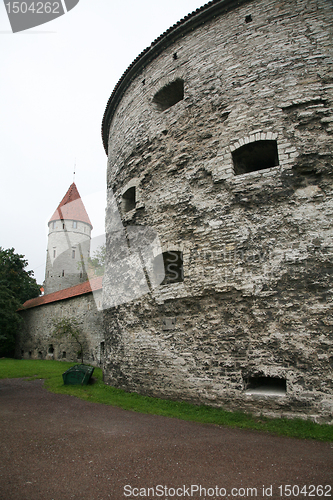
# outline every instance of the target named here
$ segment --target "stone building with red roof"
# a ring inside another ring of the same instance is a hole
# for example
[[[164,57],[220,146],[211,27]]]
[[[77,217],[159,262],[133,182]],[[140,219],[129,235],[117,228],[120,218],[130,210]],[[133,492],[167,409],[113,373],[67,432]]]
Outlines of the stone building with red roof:
[[[76,186],[73,182],[48,222],[49,231],[44,290],[45,294],[24,303],[20,313],[23,320],[23,326],[17,340],[16,357],[40,359],[58,359],[70,361],[78,361],[78,344],[69,338],[56,338],[53,333],[55,320],[66,318],[75,319],[79,324],[85,342],[84,361],[96,365],[100,365],[102,360],[104,347],[104,337],[102,325],[102,275],[88,280],[88,262],[90,251],[91,231],[93,227]]]

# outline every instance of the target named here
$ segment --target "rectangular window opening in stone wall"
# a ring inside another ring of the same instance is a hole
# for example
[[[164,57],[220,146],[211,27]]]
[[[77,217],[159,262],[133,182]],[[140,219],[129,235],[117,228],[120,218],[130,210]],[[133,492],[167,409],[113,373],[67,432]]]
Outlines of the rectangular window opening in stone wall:
[[[124,214],[136,208],[136,190],[135,186],[132,187],[126,190],[122,196],[121,209],[123,214]]]
[[[286,378],[263,376],[251,376],[244,379],[246,394],[280,395],[286,395]]]
[[[274,140],[261,140],[246,144],[232,152],[232,156],[235,175],[239,175],[273,167],[279,165],[277,142]]]
[[[72,259],[75,259],[75,249],[72,249]]]
[[[164,272],[164,278],[160,285],[167,285],[184,281],[183,264],[183,255],[181,251],[167,251],[162,254],[163,258]],[[159,282],[162,277],[163,279],[163,270],[159,269],[159,259],[155,259],[154,266],[154,272],[156,281]]]
[[[73,228],[76,229],[77,229],[77,221],[73,221]]]
[[[153,102],[156,106],[157,110],[163,111],[171,107],[180,101],[184,99],[184,81],[178,78],[174,81],[166,85],[156,93],[153,99]]]

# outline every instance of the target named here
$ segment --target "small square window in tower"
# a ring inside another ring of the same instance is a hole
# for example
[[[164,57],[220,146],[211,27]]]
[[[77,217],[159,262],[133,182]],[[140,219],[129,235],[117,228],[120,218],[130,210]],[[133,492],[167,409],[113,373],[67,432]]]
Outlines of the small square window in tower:
[[[232,154],[235,175],[239,175],[273,167],[279,165],[277,143],[275,140],[263,140],[246,144],[235,150]]]
[[[167,251],[162,254],[163,258],[164,270],[164,278],[160,285],[172,284],[184,281],[183,264],[183,256],[182,252],[178,251]],[[158,259],[155,260],[154,270],[157,282],[158,282],[163,278],[159,278]]]
[[[153,98],[153,102],[156,106],[159,111],[163,111],[171,107],[180,101],[184,99],[184,81],[181,79],[176,79],[176,80],[168,84],[158,91]]]
[[[136,190],[135,186],[126,190],[124,194],[122,196],[122,203],[121,210],[122,208],[122,213],[126,213],[136,208]]]

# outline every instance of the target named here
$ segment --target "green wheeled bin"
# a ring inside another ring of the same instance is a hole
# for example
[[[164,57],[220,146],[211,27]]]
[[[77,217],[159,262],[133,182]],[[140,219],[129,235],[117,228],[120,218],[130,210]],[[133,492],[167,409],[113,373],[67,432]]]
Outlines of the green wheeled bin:
[[[70,368],[62,374],[63,380],[65,385],[74,385],[78,384],[83,385],[87,385],[94,371],[94,367],[89,366],[80,364],[81,365],[76,365]]]

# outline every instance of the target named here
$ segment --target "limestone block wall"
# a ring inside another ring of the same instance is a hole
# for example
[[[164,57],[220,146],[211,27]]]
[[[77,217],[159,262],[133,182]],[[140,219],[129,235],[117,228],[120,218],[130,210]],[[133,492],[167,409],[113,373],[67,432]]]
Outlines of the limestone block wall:
[[[102,290],[95,292],[43,305],[20,311],[21,316],[23,320],[22,329],[17,339],[16,356],[26,359],[51,359],[67,361],[81,361],[77,355],[79,347],[77,343],[70,338],[56,338],[53,334],[53,319],[72,318],[77,320],[84,336],[86,343],[84,362],[100,367],[103,360],[104,344],[103,320],[101,308]]]
[[[125,226],[149,226],[157,231],[164,251],[171,249],[182,252],[184,279],[177,283],[162,285],[141,298],[105,311],[105,380],[111,384],[133,391],[273,415],[298,415],[331,420],[333,415],[332,294],[333,177],[332,172],[333,126],[333,6],[329,0],[258,1],[228,3],[230,9],[196,23],[181,36],[176,36],[136,71],[118,99],[109,127],[107,180],[110,199],[106,219],[107,245],[110,260],[115,228],[113,192]],[[247,150],[243,162],[268,142],[277,149],[273,165],[239,174],[236,153]],[[281,381],[281,392],[250,393],[250,380]],[[177,80],[183,83],[183,97],[162,111],[160,102]],[[135,206],[124,213],[124,190],[135,186]],[[106,277],[104,291],[105,305],[112,285]]]

